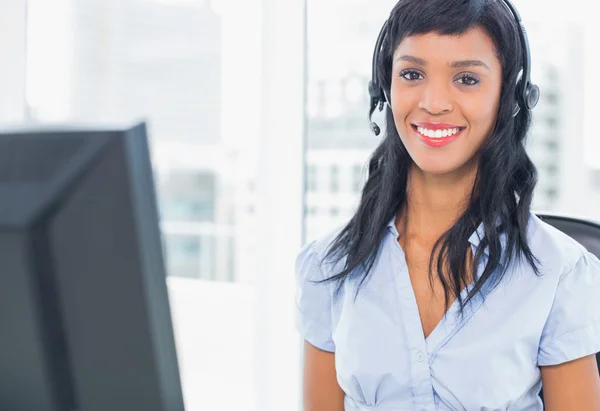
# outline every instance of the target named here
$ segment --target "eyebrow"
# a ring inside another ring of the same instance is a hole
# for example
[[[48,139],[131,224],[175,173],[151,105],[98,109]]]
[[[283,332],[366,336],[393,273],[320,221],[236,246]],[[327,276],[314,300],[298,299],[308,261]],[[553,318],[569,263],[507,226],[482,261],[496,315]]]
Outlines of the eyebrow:
[[[482,67],[486,69],[491,71],[490,67],[481,60],[458,60],[460,61],[455,61],[449,64],[449,68],[457,68],[478,67]],[[400,55],[395,61],[405,61],[421,66],[426,66],[427,62],[420,58],[414,56],[408,55]]]
[[[459,61],[455,61],[450,64],[451,69],[452,68],[456,68],[475,67],[481,67],[486,68],[486,69],[491,71],[491,70],[487,64],[480,60],[461,60]]]

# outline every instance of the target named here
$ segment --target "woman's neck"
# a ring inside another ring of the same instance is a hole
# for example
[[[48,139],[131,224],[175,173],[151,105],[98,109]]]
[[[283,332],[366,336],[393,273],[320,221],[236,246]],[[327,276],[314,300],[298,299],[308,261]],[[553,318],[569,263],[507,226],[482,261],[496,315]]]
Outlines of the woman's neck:
[[[400,217],[397,224],[399,232],[407,236],[402,235],[405,239],[417,238],[422,242],[434,242],[445,232],[454,225],[457,220],[464,212],[468,206],[476,174],[476,169],[467,173],[439,176],[424,173],[419,170],[410,170],[407,187],[407,201],[405,209],[401,211]]]

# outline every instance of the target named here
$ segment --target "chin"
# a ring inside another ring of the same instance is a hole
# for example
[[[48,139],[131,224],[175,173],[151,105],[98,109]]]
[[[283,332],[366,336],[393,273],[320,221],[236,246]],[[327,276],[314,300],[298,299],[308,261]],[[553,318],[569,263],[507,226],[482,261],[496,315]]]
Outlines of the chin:
[[[413,166],[419,171],[423,173],[437,176],[450,174],[455,173],[462,169],[466,164],[449,161],[445,159],[447,161],[435,162],[430,159],[425,159],[421,161],[417,161],[413,160]]]
[[[442,165],[436,166],[420,166],[417,164],[416,166],[419,171],[426,174],[438,176],[445,175],[449,174],[457,170],[453,167],[443,166]]]

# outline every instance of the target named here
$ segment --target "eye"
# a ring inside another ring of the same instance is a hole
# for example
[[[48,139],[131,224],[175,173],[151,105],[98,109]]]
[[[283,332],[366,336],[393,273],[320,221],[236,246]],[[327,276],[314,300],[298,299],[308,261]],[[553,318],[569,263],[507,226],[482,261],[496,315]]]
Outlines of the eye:
[[[399,76],[408,81],[414,81],[423,79],[423,78],[422,74],[417,71],[410,69],[405,69],[407,70],[402,70],[399,74]]]
[[[467,73],[460,75],[460,76],[456,81],[463,85],[472,86],[479,84],[480,80],[476,76]]]

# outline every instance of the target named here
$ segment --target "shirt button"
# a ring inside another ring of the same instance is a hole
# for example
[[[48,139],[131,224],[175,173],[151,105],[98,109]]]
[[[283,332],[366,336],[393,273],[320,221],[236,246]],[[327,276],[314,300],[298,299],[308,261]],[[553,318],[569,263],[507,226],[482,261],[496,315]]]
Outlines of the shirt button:
[[[423,352],[421,351],[417,351],[416,356],[416,360],[419,362],[423,362],[425,357]]]

